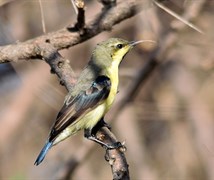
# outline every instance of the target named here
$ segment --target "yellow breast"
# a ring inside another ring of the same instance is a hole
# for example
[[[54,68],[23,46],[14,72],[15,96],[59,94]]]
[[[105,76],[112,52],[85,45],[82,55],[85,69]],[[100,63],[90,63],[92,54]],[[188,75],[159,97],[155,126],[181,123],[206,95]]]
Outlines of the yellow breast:
[[[117,94],[119,81],[118,74],[118,65],[116,63],[112,63],[112,64],[111,68],[108,68],[107,71],[107,75],[110,79],[111,83],[111,87],[109,95],[106,101],[106,103],[107,111],[108,111],[114,101],[116,94]]]
[[[92,129],[97,123],[108,111],[112,105],[114,101],[115,97],[117,93],[118,85],[119,81],[118,76],[118,64],[114,63],[112,63],[112,67],[107,69],[106,74],[110,79],[111,83],[111,87],[109,95],[106,100],[101,104],[91,111],[90,111],[85,115],[83,117],[79,117],[75,124],[70,125],[70,126],[63,131],[57,138],[54,142],[54,145],[70,136],[70,135],[74,134],[78,131],[82,129]]]

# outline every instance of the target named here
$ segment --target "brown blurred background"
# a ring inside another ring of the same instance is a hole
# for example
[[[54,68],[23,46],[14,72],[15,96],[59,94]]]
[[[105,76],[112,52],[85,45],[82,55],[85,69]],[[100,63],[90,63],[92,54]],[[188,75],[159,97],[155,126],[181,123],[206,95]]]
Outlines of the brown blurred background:
[[[121,141],[125,141],[127,148],[126,154],[129,165],[131,179],[155,180],[160,179],[189,180],[214,180],[214,76],[213,72],[214,62],[214,0],[168,0],[164,4],[173,11],[181,15],[198,12],[192,22],[203,30],[203,35],[188,27],[178,28],[179,24],[172,16],[150,3],[140,14],[113,27],[112,32],[104,32],[88,41],[66,50],[59,52],[69,60],[72,67],[78,76],[87,62],[94,46],[99,42],[112,37],[120,37],[128,40],[151,39],[156,40],[159,47],[164,46],[164,42],[173,37],[175,42],[169,45],[160,57],[158,65],[149,75],[136,93],[134,99],[122,109],[117,117],[111,121],[112,130]],[[60,86],[57,77],[50,73],[50,67],[43,61],[31,60],[8,64],[0,64],[0,179],[53,179],[62,178],[65,170],[65,164],[73,157],[78,157],[82,153],[86,155],[72,174],[71,179],[112,179],[111,170],[104,158],[104,150],[96,144],[93,148],[87,148],[93,143],[83,138],[82,131],[51,149],[43,163],[37,167],[33,165],[34,161],[45,142],[52,124],[63,102],[66,91],[64,87]],[[0,0],[0,45],[4,45],[27,40],[43,34],[40,9],[38,0]],[[155,47],[145,43],[137,47],[127,55],[120,68],[120,87],[114,107],[134,82],[147,62]],[[42,2],[47,32],[52,32],[75,22],[76,16],[70,0],[46,0]],[[97,1],[87,0],[86,5],[86,21],[90,20],[99,12],[102,7]],[[111,119],[114,113],[114,110],[107,115],[106,120]],[[194,7],[200,7],[201,11]]]

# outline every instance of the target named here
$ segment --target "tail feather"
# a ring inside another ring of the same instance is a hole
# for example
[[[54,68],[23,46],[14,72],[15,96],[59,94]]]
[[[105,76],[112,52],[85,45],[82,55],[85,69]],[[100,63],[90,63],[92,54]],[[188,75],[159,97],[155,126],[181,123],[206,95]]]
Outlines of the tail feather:
[[[54,142],[50,142],[48,141],[42,149],[35,162],[34,165],[38,166],[44,159],[49,149],[52,147],[53,143]]]

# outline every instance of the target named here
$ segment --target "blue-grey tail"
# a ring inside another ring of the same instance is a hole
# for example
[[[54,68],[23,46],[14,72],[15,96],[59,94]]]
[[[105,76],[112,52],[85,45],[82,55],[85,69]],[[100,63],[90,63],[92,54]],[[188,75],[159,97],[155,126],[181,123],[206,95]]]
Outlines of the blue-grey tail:
[[[54,142],[50,142],[48,141],[42,149],[35,162],[34,165],[38,166],[44,159],[49,149],[52,147],[53,143]]]

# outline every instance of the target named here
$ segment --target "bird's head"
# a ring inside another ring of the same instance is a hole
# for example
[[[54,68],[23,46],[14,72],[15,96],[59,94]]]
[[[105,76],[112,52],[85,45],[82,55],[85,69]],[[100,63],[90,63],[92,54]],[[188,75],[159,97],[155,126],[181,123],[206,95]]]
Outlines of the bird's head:
[[[90,64],[97,68],[94,69],[104,69],[108,67],[113,67],[118,67],[124,56],[136,45],[143,42],[150,42],[154,43],[154,41],[150,40],[131,41],[131,42],[118,38],[111,38],[98,44],[97,45],[94,50],[92,56]]]
[[[97,45],[101,47],[99,48],[102,49],[104,54],[108,54],[111,58],[112,61],[118,61],[118,63],[122,60],[124,56],[128,53],[130,49],[132,49],[133,46],[127,41],[122,39],[116,38],[111,38]]]
[[[98,55],[100,60],[104,58],[101,57],[108,57],[109,61],[110,59],[111,61],[119,64],[122,60],[125,55],[136,45],[143,42],[151,42],[155,43],[153,42],[155,41],[149,40],[131,41],[131,42],[118,38],[111,38],[98,44],[94,52]]]

